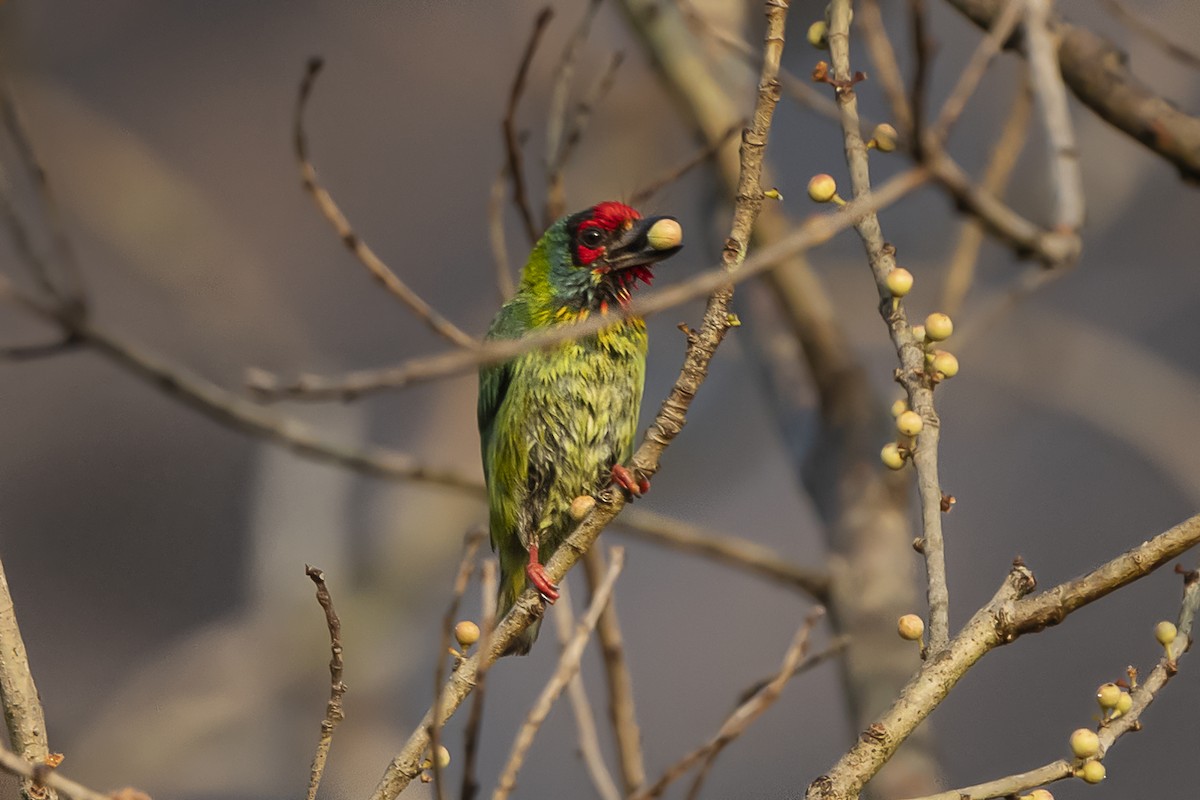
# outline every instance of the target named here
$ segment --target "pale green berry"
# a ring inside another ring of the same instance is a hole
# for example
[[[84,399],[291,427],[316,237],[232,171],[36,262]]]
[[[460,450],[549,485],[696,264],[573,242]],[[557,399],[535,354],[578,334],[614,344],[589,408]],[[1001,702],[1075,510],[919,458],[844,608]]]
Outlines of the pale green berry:
[[[957,358],[951,353],[947,351],[939,350],[933,354],[932,363],[932,368],[946,378],[951,378],[957,375],[959,370],[959,364]]]
[[[924,629],[924,623],[920,616],[913,614],[907,614],[900,617],[897,624],[898,632],[901,638],[910,641],[919,641],[923,635]]]
[[[823,50],[828,49],[828,24],[823,20],[818,20],[810,25],[807,32],[807,41],[815,48]]]
[[[469,647],[479,640],[480,636],[480,630],[478,626],[475,622],[468,620],[464,620],[457,623],[454,629],[454,636],[461,647]]]
[[[1175,624],[1165,620],[1158,623],[1155,627],[1155,637],[1159,643],[1164,646],[1168,646],[1173,643],[1177,636],[1177,629]]]
[[[951,318],[946,314],[939,312],[934,312],[927,317],[925,321],[925,338],[931,341],[942,341],[950,337],[953,331],[953,324]]]
[[[1102,709],[1115,709],[1117,706],[1123,693],[1120,687],[1113,682],[1103,683],[1098,689],[1097,694],[1097,701]]]
[[[1037,789],[1030,793],[1031,794],[1021,796],[1019,800],[1054,800],[1053,795],[1048,790],[1044,789]]]
[[[1106,776],[1106,770],[1103,764],[1099,761],[1093,759],[1086,762],[1082,767],[1077,774],[1084,781],[1091,784],[1097,784],[1103,781]]]
[[[909,409],[907,398],[899,398],[891,405],[891,413],[893,417],[896,417]]]
[[[891,152],[895,150],[897,145],[898,134],[895,128],[891,125],[887,123],[881,123],[875,127],[872,137],[872,141],[877,149],[882,152]]]
[[[589,495],[580,495],[573,499],[569,507],[569,512],[572,518],[577,521],[581,520],[589,514],[596,504],[595,499]]]
[[[445,746],[439,745],[437,749],[437,763],[440,768],[445,769],[450,764],[451,758],[449,751]]]
[[[925,340],[925,326],[921,325],[917,325],[912,327],[912,332],[915,338],[919,341]]]
[[[1070,738],[1070,746],[1075,756],[1082,759],[1091,758],[1099,753],[1100,741],[1095,731],[1085,728],[1080,728],[1073,732]]]
[[[911,291],[914,281],[913,275],[908,270],[901,267],[895,267],[890,271],[886,277],[886,284],[890,293],[895,297],[904,297]]]
[[[923,427],[923,422],[921,416],[915,412],[910,410],[902,413],[896,418],[896,426],[898,431],[905,436],[915,436],[920,433]]]
[[[1127,692],[1122,691],[1122,692],[1115,707],[1115,715],[1118,716],[1128,713],[1131,709],[1133,705],[1133,701],[1131,695]]]
[[[891,470],[901,470],[904,466],[905,460],[904,456],[901,452],[897,443],[893,442],[883,446],[880,454],[882,463]]]
[[[816,175],[811,178],[808,184],[808,194],[813,201],[820,203],[830,202],[837,197],[837,185],[835,179],[829,174],[822,173]]]

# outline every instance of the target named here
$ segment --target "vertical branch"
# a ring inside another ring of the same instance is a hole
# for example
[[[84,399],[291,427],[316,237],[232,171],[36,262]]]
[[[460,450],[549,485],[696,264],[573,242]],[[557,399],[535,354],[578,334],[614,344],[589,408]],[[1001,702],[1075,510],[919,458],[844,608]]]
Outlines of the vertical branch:
[[[941,492],[937,471],[939,421],[933,403],[933,390],[925,372],[924,351],[907,322],[902,305],[893,306],[885,278],[895,266],[894,249],[886,243],[876,214],[868,214],[855,227],[863,243],[881,300],[881,310],[902,363],[899,377],[909,395],[910,406],[923,420],[919,445],[912,457],[917,470],[923,529],[921,549],[925,557],[930,621],[929,653],[936,655],[949,641],[949,602],[941,522]],[[850,0],[833,0],[829,38],[833,72],[831,82],[835,88],[844,136],[844,146],[854,197],[859,198],[871,193],[867,149],[861,135],[856,96],[853,85],[857,77],[851,73],[849,54]]]
[[[514,741],[512,749],[493,796],[493,800],[505,800],[515,787],[517,774],[540,727],[555,702],[573,676],[577,673],[586,643],[612,593],[613,587],[624,563],[624,548],[614,548],[610,564],[605,578],[593,597],[587,611],[576,627],[574,636],[564,648],[555,672],[539,696]]]
[[[0,697],[10,741],[16,753],[27,761],[44,766],[49,753],[44,714],[29,664],[26,649],[20,631],[2,562],[0,562]],[[54,800],[54,791],[27,777],[21,782],[22,796],[28,800]]]
[[[331,681],[330,698],[327,704],[325,717],[321,725],[321,733],[311,769],[307,800],[315,800],[326,763],[334,731],[337,726],[345,717],[341,700],[347,688],[343,680],[343,651],[340,620],[333,605],[332,598],[325,583],[323,570],[306,565],[305,572],[316,586],[316,597],[324,612],[330,637],[331,649],[330,671]]]
[[[526,187],[520,138],[516,129],[516,110],[525,87],[532,60],[541,38],[553,15],[553,11],[546,6],[539,13],[510,90],[505,116],[502,123],[502,130],[506,151],[508,172],[512,182],[513,201],[521,216],[527,238],[532,245],[537,240],[537,229]]]
[[[620,800],[621,795],[606,764],[600,747],[595,718],[583,680],[581,671],[577,670],[568,682],[567,693],[576,727],[579,750],[594,788],[602,800]],[[560,645],[565,650],[571,643],[576,625],[568,584],[560,584],[560,598],[552,610]],[[588,556],[597,551],[593,547]]]
[[[1028,57],[1031,73],[1031,81],[1047,134],[1047,145],[1052,179],[1051,186],[1055,202],[1055,228],[1060,231],[1075,232],[1082,226],[1084,218],[1084,199],[1079,158],[1058,56],[1058,44],[1049,29],[1051,12],[1051,0],[1026,0],[1025,30],[1028,43]]]
[[[623,639],[614,599],[604,608],[597,626],[597,634],[602,654],[609,701],[609,713],[612,721],[624,791],[627,795],[645,783],[645,769],[641,743],[641,734],[637,719],[631,676],[625,656]],[[598,548],[593,548],[584,556],[584,567],[590,594],[594,596],[604,576],[604,558]]]
[[[489,662],[483,660],[476,674],[472,704],[464,731],[462,786],[460,796],[461,800],[473,800],[480,787],[475,774],[486,689],[486,678]],[[488,652],[496,625],[497,597],[497,562],[489,558],[481,567],[482,619],[482,635],[477,652]]]

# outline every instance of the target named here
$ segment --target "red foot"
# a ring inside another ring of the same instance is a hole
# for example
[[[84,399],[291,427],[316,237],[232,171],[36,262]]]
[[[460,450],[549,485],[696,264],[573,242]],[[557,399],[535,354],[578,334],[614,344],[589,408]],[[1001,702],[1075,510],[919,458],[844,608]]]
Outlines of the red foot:
[[[529,561],[525,569],[526,575],[531,584],[536,588],[547,603],[553,604],[559,597],[558,586],[550,581],[543,566],[538,560],[538,547],[535,545],[529,548]]]
[[[636,497],[644,494],[650,490],[650,481],[643,477],[636,478],[627,468],[619,464],[615,464],[612,469],[612,476],[614,481],[632,495]]]

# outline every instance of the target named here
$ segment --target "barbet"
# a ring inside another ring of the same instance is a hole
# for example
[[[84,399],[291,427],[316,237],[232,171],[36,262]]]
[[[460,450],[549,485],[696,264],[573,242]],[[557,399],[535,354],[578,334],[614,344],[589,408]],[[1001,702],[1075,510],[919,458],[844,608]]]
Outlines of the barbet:
[[[576,524],[569,510],[575,497],[597,494],[613,481],[636,496],[649,489],[649,484],[622,465],[631,456],[644,384],[647,336],[642,319],[621,317],[597,333],[520,355],[507,362],[481,368],[478,409],[482,456],[489,502],[491,542],[499,557],[501,573],[497,613],[503,617],[530,583],[551,603],[558,598],[558,589],[549,579],[543,566]],[[488,340],[516,338],[538,329],[572,324],[628,305],[637,281],[652,282],[652,265],[681,250],[681,225],[671,217],[642,218],[638,212],[622,203],[606,202],[556,221],[537,242],[522,273],[519,291],[500,309],[487,334]],[[537,622],[509,647],[509,653],[527,654],[537,635]]]

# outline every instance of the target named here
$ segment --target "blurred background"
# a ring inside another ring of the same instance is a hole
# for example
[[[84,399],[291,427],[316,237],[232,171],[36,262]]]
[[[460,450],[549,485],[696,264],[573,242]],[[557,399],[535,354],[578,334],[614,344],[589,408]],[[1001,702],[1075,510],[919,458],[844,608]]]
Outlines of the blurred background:
[[[500,131],[509,85],[539,5],[534,2],[9,2],[0,7],[3,63],[56,196],[100,325],[239,393],[246,368],[340,374],[447,348],[356,264],[301,190],[289,138],[295,92],[309,56],[327,59],[308,112],[309,145],[319,173],[361,236],[419,293],[468,332],[482,334],[499,304],[485,218],[491,185],[504,159]],[[465,531],[485,518],[481,500],[462,491],[369,478],[303,458],[215,423],[86,349],[33,362],[0,362],[0,547],[56,751],[65,752],[64,773],[101,791],[132,784],[156,797],[270,799],[302,794],[328,691],[328,636],[303,565],[324,568],[344,625],[348,716],[335,736],[323,797],[364,797],[430,702],[438,632]],[[1072,271],[980,330],[958,352],[963,372],[940,392],[943,485],[959,502],[945,522],[954,627],[990,597],[1018,553],[1046,587],[1084,571],[1195,513],[1200,505],[1200,197],[1171,167],[1073,102],[1088,201],[1083,258]],[[629,538],[614,526],[601,540],[629,548],[617,590],[651,777],[714,732],[742,689],[774,670],[810,602],[738,571]],[[1158,659],[1152,624],[1177,613],[1181,580],[1165,570],[1073,615],[1067,624],[989,654],[933,716],[945,785],[969,784],[1032,768],[1066,754],[1069,731],[1093,720],[1095,685]],[[796,563],[821,566],[825,544],[741,331],[732,332],[642,507],[766,544]],[[701,147],[614,4],[603,4],[578,66],[577,97],[615,48],[627,56],[566,174],[569,209],[627,196]],[[781,700],[719,759],[705,797],[796,797],[854,741],[835,667],[828,664],[789,683]],[[280,406],[341,441],[379,444],[479,476],[473,374],[342,404]],[[1195,790],[1189,761],[1200,747],[1200,672],[1188,662],[1144,718],[1145,730],[1114,748],[1104,785],[1055,785],[1061,797],[1185,797]],[[810,256],[881,396],[891,399],[894,360],[858,240],[846,234]],[[886,234],[917,279],[911,313],[927,314],[962,221],[944,195],[929,187],[881,215]],[[839,130],[829,121],[784,100],[767,150],[787,213],[798,220],[814,212],[803,187],[815,171],[845,177]],[[657,272],[665,284],[715,264],[728,226],[727,199],[708,168],[698,168],[641,209],[679,217],[688,247]],[[481,757],[481,781],[488,792],[520,721],[553,668],[557,650],[547,634],[529,658],[502,661],[491,674]],[[591,797],[566,704],[558,704],[521,774],[517,797]],[[541,199],[545,116],[562,47],[587,4],[563,0],[534,64],[521,112],[534,197]],[[1058,10],[1120,42],[1141,78],[1191,112],[1200,110],[1200,79],[1084,0]],[[950,143],[956,158],[977,174],[1005,115],[1019,63],[1008,54],[989,73]],[[653,318],[644,423],[675,380],[685,343],[675,324],[700,320],[699,302]],[[948,94],[979,32],[941,2],[931,2],[934,103]],[[968,325],[1010,288],[1023,268],[1001,244],[986,243],[960,322]],[[1036,124],[1007,199],[1041,223],[1051,213],[1042,140]],[[1192,3],[1129,3],[1181,43],[1200,38],[1200,11]],[[804,76],[820,56],[802,38],[825,4],[793,2],[784,65]],[[3,342],[48,339],[52,329],[8,305],[0,309]],[[762,35],[759,3],[719,3],[723,21],[753,42]],[[904,4],[884,3],[885,21],[909,66]],[[583,667],[599,715],[605,707],[594,644]],[[888,105],[870,80],[859,87],[866,114],[884,120]],[[509,257],[519,265],[527,248],[513,212],[506,213]],[[881,177],[907,166],[900,154],[872,161]],[[14,248],[2,238],[5,275],[22,273]],[[41,244],[48,230],[31,198],[25,207]],[[5,145],[5,181],[21,183],[11,145]],[[752,108],[754,76],[744,71],[743,111]],[[456,754],[463,720],[453,720],[445,736]],[[463,616],[478,614],[478,590],[470,591]],[[894,568],[923,575],[918,556]],[[756,325],[751,304],[739,307],[745,327]]]

